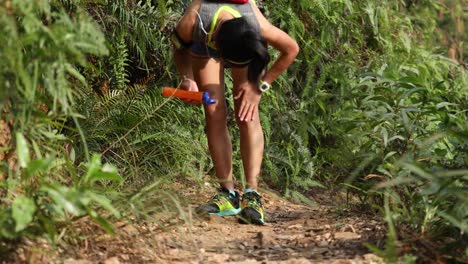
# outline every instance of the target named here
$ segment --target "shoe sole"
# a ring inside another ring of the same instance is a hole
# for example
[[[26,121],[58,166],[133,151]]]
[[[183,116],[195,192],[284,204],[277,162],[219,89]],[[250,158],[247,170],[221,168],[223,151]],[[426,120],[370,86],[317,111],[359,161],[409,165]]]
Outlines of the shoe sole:
[[[247,218],[242,216],[238,216],[238,219],[239,223],[244,224],[251,224],[260,225],[264,225],[265,223],[263,219],[247,219]]]
[[[227,216],[231,216],[236,215],[240,213],[241,209],[240,208],[238,209],[232,209],[217,213],[210,213],[208,214],[215,215],[222,217]]]

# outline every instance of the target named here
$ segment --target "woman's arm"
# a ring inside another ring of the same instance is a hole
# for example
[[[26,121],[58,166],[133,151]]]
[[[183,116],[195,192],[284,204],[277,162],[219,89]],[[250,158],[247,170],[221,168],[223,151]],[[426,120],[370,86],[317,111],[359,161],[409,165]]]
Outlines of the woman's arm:
[[[289,35],[280,29],[272,25],[263,15],[257,6],[253,5],[253,9],[259,22],[262,32],[263,36],[268,43],[280,52],[280,55],[268,70],[261,80],[271,83],[292,64],[298,53],[300,49],[296,41],[292,39]]]
[[[175,27],[173,35],[171,36],[174,40],[172,41],[179,41],[187,44],[192,42],[192,38],[193,30],[197,16],[197,12],[200,6],[201,0],[194,0],[186,9],[184,14]],[[186,77],[193,80],[193,74],[192,70],[191,57],[189,47],[186,47],[178,45],[174,45],[174,60],[178,71],[181,77]],[[178,34],[177,38],[174,34]]]

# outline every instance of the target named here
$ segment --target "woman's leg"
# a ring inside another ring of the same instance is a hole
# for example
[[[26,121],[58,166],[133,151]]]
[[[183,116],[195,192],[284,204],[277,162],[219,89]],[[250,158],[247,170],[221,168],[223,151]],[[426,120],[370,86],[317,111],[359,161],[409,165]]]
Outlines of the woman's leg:
[[[253,121],[240,121],[238,116],[240,108],[240,99],[234,101],[236,118],[240,131],[240,138],[241,156],[248,189],[257,190],[259,177],[263,158],[264,144],[264,140],[263,133],[258,113],[258,111]],[[249,83],[247,77],[247,68],[233,68],[232,73],[234,84],[234,94],[236,94],[239,86],[246,85],[254,85]],[[257,87],[252,87],[253,89],[257,89]]]
[[[210,93],[211,98],[217,99],[217,103],[208,105],[204,105],[208,141],[210,153],[215,167],[216,174],[221,186],[229,190],[234,190],[232,178],[232,145],[227,126],[227,118],[226,116],[227,108],[225,100],[224,77],[223,67],[219,61],[211,58],[205,59],[193,58],[192,62],[194,77],[200,90]]]

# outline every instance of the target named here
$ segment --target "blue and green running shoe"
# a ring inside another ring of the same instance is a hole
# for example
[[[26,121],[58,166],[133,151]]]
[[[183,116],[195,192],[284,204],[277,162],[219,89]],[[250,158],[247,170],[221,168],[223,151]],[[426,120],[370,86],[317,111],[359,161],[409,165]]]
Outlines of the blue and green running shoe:
[[[200,215],[213,214],[219,216],[229,216],[238,214],[240,211],[240,194],[236,191],[230,191],[225,188],[220,188],[215,196],[209,201],[205,204],[201,205],[197,207],[195,212]]]
[[[255,191],[249,190],[244,193],[241,204],[241,211],[238,217],[240,223],[250,224],[263,225],[265,224],[264,207],[261,201],[262,196]]]

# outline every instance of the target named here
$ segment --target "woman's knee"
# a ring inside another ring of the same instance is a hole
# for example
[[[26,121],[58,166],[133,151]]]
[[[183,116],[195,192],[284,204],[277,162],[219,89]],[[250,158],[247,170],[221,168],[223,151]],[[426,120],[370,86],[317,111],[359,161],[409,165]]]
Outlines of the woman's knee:
[[[236,118],[237,124],[241,132],[247,132],[260,131],[262,130],[261,126],[260,121],[258,118],[251,121],[245,122],[247,121],[240,121],[239,117],[236,116]]]
[[[224,102],[219,102],[219,100],[216,104],[205,105],[205,115],[207,122],[211,123],[215,122],[221,124],[225,124],[227,121],[227,110],[226,106]]]

